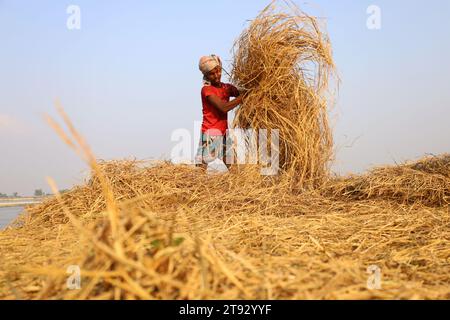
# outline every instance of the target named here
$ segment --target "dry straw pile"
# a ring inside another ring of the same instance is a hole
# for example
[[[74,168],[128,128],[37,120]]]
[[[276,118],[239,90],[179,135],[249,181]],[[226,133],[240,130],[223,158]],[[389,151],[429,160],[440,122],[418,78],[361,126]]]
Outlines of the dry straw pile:
[[[356,199],[326,195],[327,189],[311,191],[296,195],[289,191],[289,184],[268,184],[255,172],[245,170],[212,178],[196,168],[166,164],[148,167],[134,161],[97,163],[93,176],[86,184],[37,206],[32,207],[13,227],[0,233],[1,258],[0,298],[67,299],[340,299],[403,299],[426,298],[449,299],[450,217],[448,205],[427,206],[420,202],[405,204],[385,196]],[[81,266],[81,290],[68,290],[66,269],[71,265]],[[381,269],[381,290],[370,290],[367,283],[371,276],[366,271],[373,265]],[[102,186],[101,179],[107,180],[108,190]],[[384,170],[395,172],[399,168],[391,167]]]
[[[346,178],[339,178],[331,181],[327,186],[322,188],[329,194],[342,199],[362,199],[381,198],[406,204],[420,203],[427,206],[433,206],[438,207],[450,205],[450,155],[443,155],[441,156],[429,156],[417,162],[408,164],[401,165],[391,168],[382,167],[374,169],[366,175],[358,176],[353,176]]]
[[[450,271],[449,156],[428,158],[413,164],[378,169],[363,176],[326,179],[326,163],[330,156],[331,141],[326,121],[325,105],[317,90],[325,84],[321,70],[317,88],[298,75],[303,72],[297,63],[300,57],[307,60],[316,55],[326,69],[331,66],[327,44],[312,18],[273,15],[267,9],[251,25],[239,42],[234,75],[237,82],[250,90],[237,118],[241,125],[278,127],[282,132],[284,174],[277,180],[265,180],[255,167],[233,167],[230,174],[210,177],[201,169],[164,163],[151,166],[135,161],[97,162],[89,148],[60,108],[68,133],[52,120],[49,121],[65,142],[85,159],[92,171],[90,181],[64,194],[59,194],[53,181],[49,181],[57,195],[40,205],[31,207],[14,225],[0,233],[0,298],[67,299],[373,299],[396,298],[404,299],[425,298],[450,299]],[[81,289],[72,290],[67,286],[75,284],[66,272],[72,264],[81,268]],[[317,186],[301,191],[292,189],[293,176],[298,182]],[[262,68],[248,55],[250,51],[262,61],[275,63]],[[381,282],[377,283],[366,271],[381,270]],[[261,43],[277,49],[258,48],[254,36],[261,37]],[[287,109],[276,107],[277,101]]]

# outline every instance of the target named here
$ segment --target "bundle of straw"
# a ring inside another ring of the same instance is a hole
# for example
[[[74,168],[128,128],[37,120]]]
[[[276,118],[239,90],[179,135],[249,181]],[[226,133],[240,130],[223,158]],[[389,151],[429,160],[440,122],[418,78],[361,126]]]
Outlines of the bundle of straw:
[[[328,124],[326,95],[330,77],[334,72],[334,66],[329,38],[321,29],[316,19],[305,14],[292,4],[288,5],[289,13],[278,12],[274,1],[254,19],[235,44],[232,80],[236,85],[246,90],[245,98],[241,107],[237,110],[233,127],[271,130],[278,129],[280,141],[280,167],[285,173],[290,174],[298,185],[313,186],[321,183],[328,174],[328,165],[332,155],[332,134]]]

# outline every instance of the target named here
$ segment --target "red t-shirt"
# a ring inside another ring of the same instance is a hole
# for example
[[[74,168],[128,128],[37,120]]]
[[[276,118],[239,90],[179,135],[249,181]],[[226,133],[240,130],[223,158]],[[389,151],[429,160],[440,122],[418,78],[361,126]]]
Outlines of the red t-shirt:
[[[208,102],[207,97],[211,95],[215,95],[225,102],[229,102],[231,97],[237,97],[239,94],[237,88],[230,84],[222,84],[220,88],[212,86],[204,86],[201,91],[202,102],[203,108],[203,115],[202,132],[205,133],[207,132],[211,136],[225,135],[228,128],[227,113],[223,113]]]

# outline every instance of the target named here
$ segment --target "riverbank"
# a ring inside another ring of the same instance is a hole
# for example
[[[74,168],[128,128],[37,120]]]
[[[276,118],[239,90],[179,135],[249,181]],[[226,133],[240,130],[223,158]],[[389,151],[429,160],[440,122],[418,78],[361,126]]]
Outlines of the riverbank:
[[[44,198],[42,197],[24,197],[22,198],[10,198],[0,199],[0,208],[11,207],[21,207],[34,204],[38,204],[42,202]]]

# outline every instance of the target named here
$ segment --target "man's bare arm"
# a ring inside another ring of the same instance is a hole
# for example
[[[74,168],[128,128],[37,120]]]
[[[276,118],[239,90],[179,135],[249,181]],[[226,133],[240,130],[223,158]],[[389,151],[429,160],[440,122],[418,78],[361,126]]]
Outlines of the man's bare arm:
[[[229,102],[225,102],[223,101],[218,97],[214,95],[211,95],[207,97],[208,102],[210,103],[217,109],[224,113],[227,113],[242,103],[242,96],[240,96],[233,100]]]

